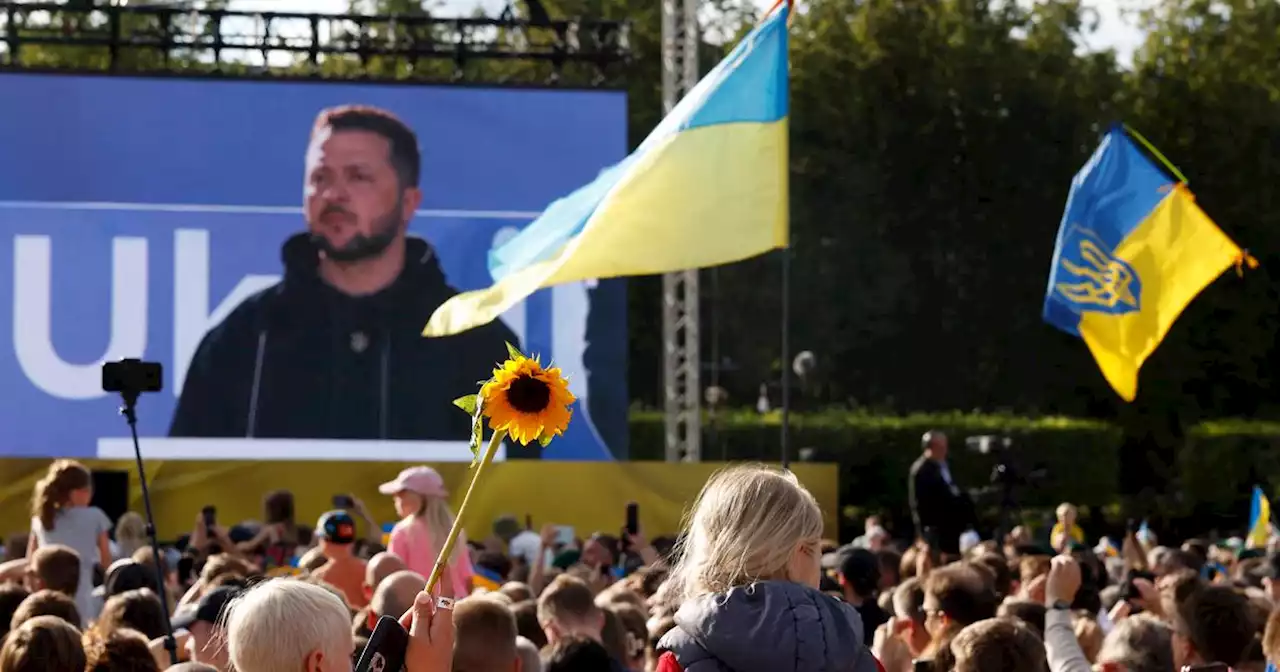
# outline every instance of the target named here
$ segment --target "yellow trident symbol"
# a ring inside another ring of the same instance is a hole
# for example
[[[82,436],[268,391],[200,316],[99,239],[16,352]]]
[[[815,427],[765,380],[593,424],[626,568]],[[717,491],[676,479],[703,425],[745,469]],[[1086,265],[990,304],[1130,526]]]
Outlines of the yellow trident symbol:
[[[1113,309],[1122,304],[1136,310],[1140,307],[1133,291],[1134,277],[1132,269],[1125,263],[1114,258],[1093,241],[1086,238],[1079,245],[1081,259],[1086,265],[1080,265],[1066,259],[1061,260],[1062,268],[1083,281],[1076,283],[1060,283],[1055,286],[1065,299],[1075,303]]]

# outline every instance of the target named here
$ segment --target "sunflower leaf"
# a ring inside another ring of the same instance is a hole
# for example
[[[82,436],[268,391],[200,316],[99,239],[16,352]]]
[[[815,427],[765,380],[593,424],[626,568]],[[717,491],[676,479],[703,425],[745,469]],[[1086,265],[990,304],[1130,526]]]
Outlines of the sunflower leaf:
[[[483,413],[484,397],[478,394],[473,396],[472,401],[473,407],[471,412],[472,418],[470,449],[473,456],[470,468],[477,466],[481,457],[481,448],[483,439],[484,417]]]
[[[515,360],[524,358],[523,354],[517,347],[513,345],[509,342],[507,342],[506,345],[509,357],[511,359]]]
[[[483,435],[483,424],[477,421],[473,422],[470,448],[473,458],[470,468],[474,468],[479,463],[480,457],[480,452]]]
[[[452,404],[470,415],[475,415],[478,403],[478,394],[471,394],[453,400]]]

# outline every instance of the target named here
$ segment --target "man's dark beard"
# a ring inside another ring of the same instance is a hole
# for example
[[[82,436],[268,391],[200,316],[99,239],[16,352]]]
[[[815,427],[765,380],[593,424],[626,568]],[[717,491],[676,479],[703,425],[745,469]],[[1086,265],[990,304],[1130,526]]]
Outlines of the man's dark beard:
[[[399,235],[403,225],[401,218],[401,202],[399,198],[393,210],[375,220],[372,235],[355,234],[344,246],[336,247],[324,236],[318,233],[311,234],[311,241],[327,258],[337,262],[348,263],[361,261],[379,256],[392,244]],[[346,210],[337,209],[342,213]]]

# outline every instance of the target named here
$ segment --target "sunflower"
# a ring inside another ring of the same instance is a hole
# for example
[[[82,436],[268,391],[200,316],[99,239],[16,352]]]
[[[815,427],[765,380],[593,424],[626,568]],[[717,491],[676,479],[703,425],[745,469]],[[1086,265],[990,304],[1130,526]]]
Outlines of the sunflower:
[[[479,394],[481,413],[489,418],[490,428],[496,432],[504,431],[515,440],[526,445],[536,440],[545,446],[554,436],[563,434],[573,413],[569,406],[576,400],[559,368],[543,368],[537,358],[528,358],[512,348],[511,357],[499,368],[494,370],[493,378],[482,386]]]

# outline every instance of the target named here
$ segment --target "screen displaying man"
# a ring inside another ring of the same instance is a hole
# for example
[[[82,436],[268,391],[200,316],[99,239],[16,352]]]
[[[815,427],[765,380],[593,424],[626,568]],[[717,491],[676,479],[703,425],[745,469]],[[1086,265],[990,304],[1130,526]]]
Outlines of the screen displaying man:
[[[406,233],[423,196],[419,186],[421,159],[416,134],[391,113],[372,107],[346,106],[322,111],[315,122],[305,160],[304,209],[307,231],[288,238],[283,248],[284,277],[279,283],[245,300],[223,322],[204,335],[187,374],[169,432],[171,436],[290,438],[464,440],[469,436],[469,419],[450,402],[490,376],[494,364],[506,356],[505,342],[519,346],[515,335],[499,321],[450,338],[423,339],[420,332],[435,309],[458,291],[448,285],[431,244]]]

